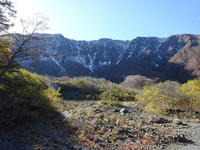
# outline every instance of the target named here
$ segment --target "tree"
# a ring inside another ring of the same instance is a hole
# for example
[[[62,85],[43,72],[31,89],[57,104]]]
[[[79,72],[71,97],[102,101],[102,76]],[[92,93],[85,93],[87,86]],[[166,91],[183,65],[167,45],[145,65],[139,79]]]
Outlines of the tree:
[[[141,89],[145,86],[149,86],[157,82],[156,79],[147,78],[146,76],[136,75],[128,75],[130,76],[126,76],[125,80],[120,84],[126,87],[137,89]]]
[[[1,39],[0,42],[0,75],[2,71],[7,67],[10,60],[12,56],[12,52],[9,47],[12,45],[9,45],[9,39]],[[13,64],[9,66],[11,68],[8,70],[12,71],[10,70],[17,68],[17,63],[13,63]]]
[[[16,13],[16,11],[14,9],[13,3],[9,0],[0,0],[0,31],[7,30],[11,25],[12,27],[13,23],[11,23],[9,17],[15,17]]]
[[[180,87],[180,91],[182,94],[182,98],[184,101],[185,102],[181,105],[185,107],[185,109],[196,111],[199,111],[200,103],[200,79],[193,79],[195,80],[190,80],[186,83],[182,84],[181,89]]]
[[[28,56],[37,56],[39,53],[39,45],[28,46],[29,43],[33,40],[34,36],[35,33],[41,31],[48,29],[48,27],[47,23],[48,19],[39,14],[36,14],[34,17],[28,20],[25,20],[21,19],[20,21],[22,25],[22,32],[21,34],[15,33],[17,34],[9,34],[1,36],[0,41],[4,47],[3,49],[0,49],[1,53],[0,51],[1,56],[0,57],[4,56],[4,50],[6,49],[6,45],[11,49],[7,49],[11,54],[9,54],[9,57],[4,57],[5,59],[4,64],[0,71],[0,80],[1,80],[4,74],[13,70],[13,66],[17,65],[17,58]],[[5,44],[5,39],[10,39],[8,43],[8,44]],[[36,52],[35,48],[38,47],[38,49]],[[2,63],[3,65],[3,62],[1,62]]]
[[[167,110],[172,109],[176,109],[181,107],[179,107],[180,101],[180,94],[177,93],[177,92],[180,88],[180,84],[176,82],[172,81],[167,81],[163,83],[161,82],[157,84],[154,84],[150,86],[145,86],[143,90],[139,91],[136,96],[136,99],[140,102],[147,112],[157,114],[163,114],[168,113]]]

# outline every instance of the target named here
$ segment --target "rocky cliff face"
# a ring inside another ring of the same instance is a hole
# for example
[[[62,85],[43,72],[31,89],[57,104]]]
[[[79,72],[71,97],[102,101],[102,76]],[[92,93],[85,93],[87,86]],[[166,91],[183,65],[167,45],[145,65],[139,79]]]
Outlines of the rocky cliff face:
[[[125,76],[137,74],[149,77],[159,77],[163,79],[171,78],[177,80],[183,81],[194,76],[200,76],[200,36],[196,35],[175,35],[168,38],[146,37],[138,37],[130,41],[124,41],[108,39],[105,38],[93,41],[79,41],[68,39],[59,34],[35,34],[33,39],[28,43],[27,47],[33,46],[35,42],[41,46],[35,48],[35,49],[39,48],[44,52],[37,58],[27,58],[27,57],[20,59],[22,67],[40,74],[46,74],[54,76],[61,76],[65,75],[70,76],[88,76],[103,77],[116,82],[122,81]]]
[[[176,38],[176,46],[178,47],[172,47],[172,51],[171,53],[169,47],[165,52],[164,54],[165,58],[167,61],[164,66],[165,67],[164,69],[166,76],[170,77],[174,79],[178,79],[185,82],[188,79],[195,77],[200,77],[200,36],[198,35],[176,35],[178,36],[174,36],[171,38]],[[173,57],[167,57],[167,56],[170,52],[172,56]]]

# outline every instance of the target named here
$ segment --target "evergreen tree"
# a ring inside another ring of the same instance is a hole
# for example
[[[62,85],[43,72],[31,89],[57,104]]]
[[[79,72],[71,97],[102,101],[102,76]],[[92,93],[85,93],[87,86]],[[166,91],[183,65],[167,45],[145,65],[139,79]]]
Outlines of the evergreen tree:
[[[0,0],[0,31],[6,30],[11,26],[13,26],[13,23],[10,22],[10,17],[15,17],[16,13],[16,10],[15,12],[14,7],[12,1],[8,0]]]

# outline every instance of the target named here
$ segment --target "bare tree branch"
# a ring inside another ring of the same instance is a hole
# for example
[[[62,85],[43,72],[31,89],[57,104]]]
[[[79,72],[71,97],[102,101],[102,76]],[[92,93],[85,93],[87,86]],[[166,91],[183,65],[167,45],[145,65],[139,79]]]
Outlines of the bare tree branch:
[[[29,43],[33,40],[34,36],[35,33],[38,32],[43,31],[48,29],[48,27],[47,23],[48,19],[43,16],[39,15],[41,14],[36,14],[32,19],[28,20],[21,20],[22,28],[23,26],[22,34],[11,34],[8,36],[12,37],[13,41],[13,42],[9,44],[14,45],[16,46],[13,48],[11,48],[12,54],[12,55],[8,61],[7,65],[5,67],[0,73],[0,81],[2,77],[2,76],[11,69],[11,66],[16,63],[16,59],[20,57],[23,57],[28,56],[33,57],[37,55],[39,55],[39,50],[38,48],[38,51],[33,50],[37,47],[39,48],[39,45],[37,45],[37,44],[32,47],[28,46]]]

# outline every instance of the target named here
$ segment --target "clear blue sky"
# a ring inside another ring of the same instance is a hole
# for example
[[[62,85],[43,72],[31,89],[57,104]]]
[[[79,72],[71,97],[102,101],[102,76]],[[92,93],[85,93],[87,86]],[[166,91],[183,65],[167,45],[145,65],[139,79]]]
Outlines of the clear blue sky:
[[[126,40],[131,40],[138,36],[150,36],[167,37],[174,34],[184,34],[182,33],[200,34],[200,0],[17,0],[16,8],[20,17],[24,17],[27,15],[31,15],[36,12],[40,12],[50,19],[49,24],[51,29],[45,32],[52,33],[62,33],[65,37],[78,40],[95,40],[101,38],[108,38]],[[18,29],[16,25],[15,29]]]

